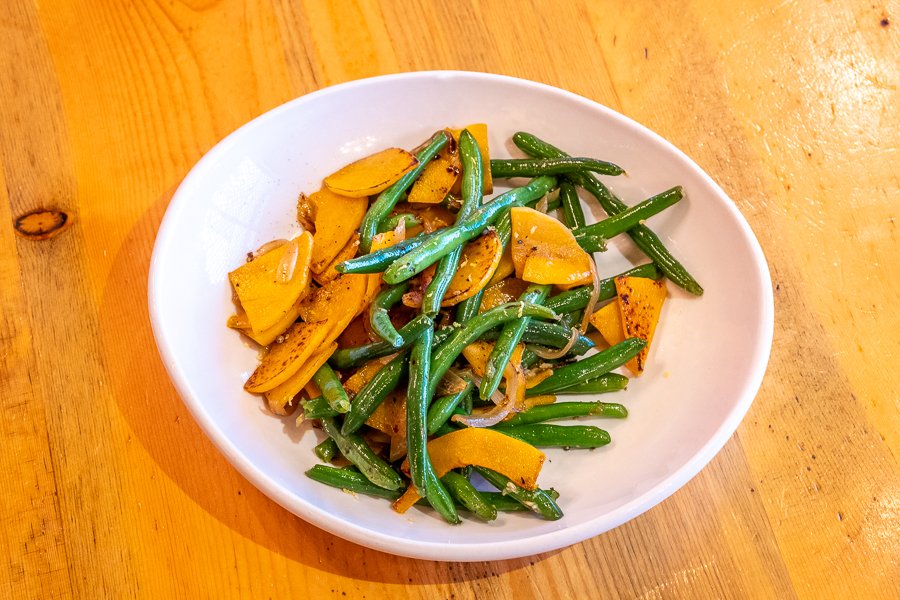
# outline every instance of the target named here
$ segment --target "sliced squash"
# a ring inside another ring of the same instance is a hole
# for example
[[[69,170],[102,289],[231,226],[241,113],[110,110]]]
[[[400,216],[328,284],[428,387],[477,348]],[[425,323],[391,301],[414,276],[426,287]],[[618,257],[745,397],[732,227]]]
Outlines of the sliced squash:
[[[480,377],[484,376],[489,356],[494,346],[494,342],[482,341],[476,341],[466,346],[462,351],[463,356],[469,363],[474,373]]]
[[[293,375],[300,370],[309,357],[319,350],[328,333],[328,324],[324,320],[312,322],[299,322],[291,326],[285,333],[285,338],[283,342],[271,346],[244,385],[245,390],[254,393],[261,393],[271,390],[283,383]]]
[[[529,285],[528,283],[516,278],[505,278],[500,281],[489,285],[485,290],[479,311],[483,312],[490,309],[505,303],[515,301],[522,295]]]
[[[317,351],[310,355],[298,371],[282,383],[265,394],[270,411],[280,415],[288,414],[287,407],[291,406],[292,399],[308,386],[314,374],[330,357],[336,348],[336,344],[332,343],[331,345],[317,348]]]
[[[503,252],[503,246],[496,232],[489,229],[485,234],[466,244],[461,253],[457,269],[447,288],[441,303],[442,307],[453,306],[475,295],[487,285],[500,262]]]
[[[298,319],[300,314],[302,303],[305,298],[311,291],[311,286],[307,286],[301,295],[284,317],[271,327],[258,333],[254,332],[251,327],[244,311],[240,309],[237,314],[229,318],[228,323],[229,327],[238,330],[261,346],[267,346],[274,341]]]
[[[358,234],[354,233],[351,238],[330,263],[319,273],[312,273],[312,278],[320,285],[324,285],[337,278],[340,274],[336,269],[337,265],[342,262],[356,257],[358,252],[360,242]]]
[[[313,273],[321,273],[338,255],[356,233],[368,208],[368,198],[354,198],[338,195],[326,187],[310,195],[309,201],[313,205],[315,214],[315,235],[310,268]]]
[[[426,204],[438,204],[443,200],[453,187],[459,177],[461,170],[458,149],[455,139],[449,143],[426,165],[421,174],[410,190],[408,197],[408,202]]]
[[[515,267],[512,260],[511,249],[507,246],[502,255],[500,261],[489,283],[489,286],[495,284],[507,278],[515,272]]]
[[[542,284],[579,285],[592,283],[591,266],[591,258],[578,244],[569,228],[553,217],[527,207],[513,207],[510,212],[512,225],[511,255],[517,276],[526,281]]]
[[[537,487],[537,480],[546,456],[542,452],[531,445],[491,429],[471,427],[454,431],[427,442],[427,451],[437,476],[441,477],[452,469],[472,465],[481,466],[501,473],[524,489],[532,490]],[[402,513],[412,506],[420,497],[412,484],[393,506],[396,511]]]
[[[277,247],[232,271],[228,276],[253,332],[259,334],[282,322],[308,286],[313,239],[311,234],[304,232],[301,236]],[[293,273],[286,272],[293,266]]]
[[[625,338],[636,337],[646,340],[647,344],[637,355],[625,365],[637,375],[642,374],[667,292],[664,281],[637,277],[617,277],[615,281],[617,293],[617,302],[621,316],[623,333]]]
[[[326,345],[336,340],[359,313],[361,301],[365,298],[368,276],[359,274],[344,274],[322,287],[317,289],[304,300],[301,307],[301,317],[305,322],[326,321],[329,331],[321,345]]]
[[[379,193],[385,190],[418,165],[417,158],[405,150],[398,148],[388,148],[349,164],[324,179],[324,185],[330,190],[345,197],[360,198],[365,197]]]

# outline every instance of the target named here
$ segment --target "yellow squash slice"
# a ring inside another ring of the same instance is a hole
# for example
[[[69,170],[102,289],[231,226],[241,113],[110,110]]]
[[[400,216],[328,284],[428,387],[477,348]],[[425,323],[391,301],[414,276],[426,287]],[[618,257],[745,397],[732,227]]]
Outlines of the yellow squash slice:
[[[308,286],[313,237],[305,231],[301,236],[277,247],[234,270],[229,275],[229,279],[247,318],[250,327],[254,333],[259,334],[282,322]]]
[[[415,168],[418,164],[417,158],[405,150],[398,148],[388,148],[347,165],[324,179],[324,185],[334,193],[353,198],[361,198],[380,193],[392,185],[407,173]]]
[[[580,285],[592,283],[591,266],[591,258],[578,244],[569,228],[553,217],[527,207],[515,207],[510,210],[512,226],[511,255],[517,276],[526,281],[541,284]]]
[[[279,344],[272,345],[243,387],[248,391],[254,393],[260,393],[268,391],[283,383],[300,370],[309,357],[319,350],[328,333],[328,324],[324,321],[296,323],[287,330],[284,341]]]

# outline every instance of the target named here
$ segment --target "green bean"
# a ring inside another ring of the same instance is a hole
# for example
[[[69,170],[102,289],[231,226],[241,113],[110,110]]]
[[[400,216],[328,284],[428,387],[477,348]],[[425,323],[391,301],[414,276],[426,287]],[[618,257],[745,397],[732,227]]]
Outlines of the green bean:
[[[398,181],[382,192],[369,208],[360,225],[360,251],[367,254],[370,250],[372,239],[378,229],[379,224],[388,216],[404,193],[420,175],[430,161],[451,139],[448,133],[444,130],[437,131],[428,143],[416,156],[418,164],[415,168],[404,175]]]
[[[403,493],[399,491],[386,489],[373,484],[361,473],[345,468],[340,468],[317,464],[305,473],[308,477],[320,483],[356,493],[361,493],[373,496],[396,500]]]
[[[566,327],[559,324],[540,321],[530,320],[527,324],[522,339],[525,343],[538,344],[559,348],[566,346],[571,338],[571,326]],[[570,349],[568,354],[582,355],[595,345],[593,341],[581,334]],[[576,325],[581,324],[579,320]]]
[[[449,523],[459,523],[459,518],[451,497],[434,472],[427,449],[427,409],[430,398],[429,385],[431,350],[433,342],[433,330],[429,329],[419,337],[412,348],[410,360],[410,372],[407,396],[407,417],[406,424],[408,459],[412,484],[421,496],[425,497],[435,510]]]
[[[394,230],[400,223],[402,221],[407,229],[420,225],[421,223],[420,219],[415,215],[411,213],[398,213],[388,217],[379,224],[378,229],[378,233],[382,233]]]
[[[384,281],[390,285],[409,279],[465,243],[481,234],[488,226],[492,224],[503,214],[504,210],[514,206],[521,206],[530,200],[542,196],[555,186],[556,180],[551,177],[541,177],[533,180],[525,186],[508,191],[474,211],[466,218],[458,221],[455,225],[438,230],[424,243],[408,252],[393,262],[384,272]]]
[[[309,400],[301,400],[301,405],[304,412],[304,419],[318,419],[339,416],[341,413],[332,409],[326,400],[323,396],[319,396]]]
[[[531,319],[526,317],[504,324],[485,365],[485,371],[479,389],[479,397],[484,400],[489,399],[499,387],[507,364],[509,363],[514,351]],[[532,284],[520,296],[519,301],[538,304],[543,302],[550,290],[550,286]]]
[[[592,172],[604,175],[615,176],[620,175],[625,172],[621,167],[612,163],[591,158],[575,157],[562,157],[558,158],[508,159],[491,159],[490,166],[492,178],[533,177],[547,175],[559,175],[574,172]]]
[[[402,492],[387,490],[376,486],[370,482],[358,471],[350,469],[317,464],[307,471],[306,475],[317,482],[354,493],[359,493],[391,500],[395,500],[401,496]],[[496,510],[503,512],[514,512],[528,510],[523,504],[498,492],[480,492],[481,497]],[[552,490],[542,490],[553,499],[558,498],[558,492]],[[423,499],[418,504],[425,502]]]
[[[681,187],[677,186],[641,202],[592,225],[582,227],[574,231],[575,239],[584,250],[589,252],[606,251],[606,241],[617,235],[628,231],[645,220],[680,201],[684,195]]]
[[[397,386],[408,370],[408,352],[404,351],[398,355],[376,372],[372,378],[359,390],[352,403],[349,411],[345,416],[341,431],[345,436],[353,433],[361,427],[384,400]]]
[[[627,410],[622,404],[598,402],[558,402],[551,404],[535,406],[525,411],[515,414],[503,421],[500,425],[504,427],[509,426],[534,424],[552,420],[565,419],[584,416],[598,416],[614,418],[627,418]]]
[[[453,394],[443,396],[433,401],[429,407],[427,413],[427,435],[433,435],[448,421],[459,404],[471,395],[474,385],[471,381],[468,381],[466,387],[462,390]]]
[[[399,348],[385,342],[376,342],[354,347],[337,350],[329,360],[330,364],[339,369],[346,369],[358,366],[368,361],[388,355],[411,346],[415,341],[426,329],[430,329],[433,325],[432,319],[426,315],[418,315],[397,331],[404,340]]]
[[[325,462],[331,462],[338,453],[338,449],[336,444],[333,439],[327,437],[326,439],[314,447],[314,452],[319,459]]]
[[[319,388],[331,408],[340,413],[346,413],[350,408],[350,401],[340,381],[335,373],[329,365],[325,363],[317,370],[312,379]]]
[[[454,499],[468,510],[484,521],[491,521],[496,519],[497,515],[497,510],[490,502],[484,499],[481,493],[471,484],[467,478],[454,471],[450,471],[441,478],[441,481]]]
[[[432,361],[429,397],[433,397],[437,384],[459,355],[464,347],[480,338],[487,331],[510,320],[524,317],[555,318],[556,314],[539,305],[519,302],[503,304],[478,315],[460,327],[453,330],[448,339],[435,348]]]
[[[487,481],[503,493],[511,497],[530,510],[549,520],[559,520],[563,515],[562,511],[548,492],[540,489],[526,490],[518,486],[505,476],[492,470],[481,467],[475,467],[476,471]]]
[[[541,423],[514,426],[498,425],[493,428],[498,431],[539,448],[567,448],[590,449],[599,447],[609,444],[611,440],[608,432],[595,426],[567,425],[558,425]]]
[[[501,492],[487,492],[481,491],[482,497],[493,506],[499,512],[516,512],[529,511],[529,508],[524,505],[520,502],[508,496]],[[559,495],[557,491],[552,488],[548,490],[540,490],[552,500],[558,499]]]
[[[529,390],[530,394],[537,395],[546,393],[550,390],[559,390],[590,379],[594,379],[622,365],[636,355],[646,344],[645,340],[638,338],[629,338],[618,344],[579,361],[555,370],[551,376]]]
[[[584,227],[586,222],[584,213],[576,190],[572,183],[568,181],[564,181],[560,183],[560,191],[559,196],[563,210],[563,221],[570,229],[574,229]]]
[[[457,216],[457,222],[463,221],[482,204],[483,194],[483,170],[481,153],[476,141],[468,130],[463,130],[459,137],[459,151],[462,168],[462,178],[461,185],[462,203]],[[423,313],[433,317],[438,313],[445,294],[458,268],[463,246],[459,246],[438,261],[435,273],[425,291],[421,309]]]
[[[521,340],[528,344],[538,344],[557,348],[561,348],[569,343],[572,327],[577,327],[580,323],[580,318],[570,325],[564,326],[559,324],[533,320],[529,321]],[[596,345],[589,337],[580,335],[568,353],[576,356],[583,354]],[[484,333],[478,340],[487,341],[496,340],[502,331],[497,329]],[[560,322],[567,316],[572,313],[562,315]],[[526,360],[523,355],[523,366]]]
[[[583,310],[578,310],[562,314],[558,323],[559,326],[570,329],[573,328],[579,328],[583,320]]]
[[[367,479],[377,486],[390,490],[400,490],[403,486],[403,481],[400,475],[387,463],[372,451],[363,439],[355,434],[344,436],[340,431],[332,418],[323,418],[321,422],[325,433],[334,440],[342,455],[355,465]]]
[[[378,294],[373,302],[369,315],[371,329],[380,337],[394,348],[402,347],[404,341],[403,337],[396,329],[391,321],[388,310],[399,301],[408,289],[408,282],[395,285],[387,287]]]
[[[344,261],[334,267],[338,272],[344,274],[367,274],[383,272],[393,261],[413,249],[421,245],[434,235],[422,233],[414,237],[399,242],[389,247]]]
[[[606,393],[623,390],[627,387],[629,380],[627,377],[616,373],[607,373],[590,380],[569,385],[571,381],[566,381],[558,387],[542,388],[536,393],[533,388],[526,391],[526,396],[528,397],[545,394],[595,394]]]
[[[558,313],[566,313],[586,308],[594,286],[589,285],[572,289],[548,298],[543,304]],[[615,278],[620,277],[640,277],[658,279],[661,275],[659,268],[653,263],[647,263],[628,270],[615,276],[600,280],[600,294],[597,302],[607,300],[616,297]]]
[[[700,285],[665,247],[656,235],[644,225],[637,225],[627,232],[638,247],[648,255],[663,271],[669,279],[692,294],[702,295],[703,289]],[[610,192],[608,188],[591,175],[582,173],[571,173],[568,177],[596,197],[603,209],[611,216],[623,211],[628,207]],[[513,137],[513,141],[518,147],[531,156],[549,158],[557,158],[567,156],[564,152],[532,135],[524,132],[518,132]]]
[[[473,296],[459,303],[456,309],[456,323],[464,323],[478,314],[484,295],[484,287]]]

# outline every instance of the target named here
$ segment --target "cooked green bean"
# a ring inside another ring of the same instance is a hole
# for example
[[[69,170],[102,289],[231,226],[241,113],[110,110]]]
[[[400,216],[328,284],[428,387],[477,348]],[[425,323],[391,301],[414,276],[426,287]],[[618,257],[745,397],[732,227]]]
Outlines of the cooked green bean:
[[[437,384],[459,355],[464,347],[480,338],[487,331],[510,320],[527,316],[552,319],[557,316],[540,305],[518,302],[500,305],[480,314],[458,328],[454,329],[449,338],[435,349],[432,360],[430,389],[428,397],[433,397]]]
[[[338,449],[336,444],[333,439],[329,437],[314,447],[314,452],[319,459],[325,462],[331,462],[338,453]]]
[[[570,329],[573,328],[579,328],[583,320],[583,310],[578,310],[562,314],[558,323],[559,326]]]
[[[575,172],[592,172],[604,175],[615,176],[623,174],[624,170],[619,166],[612,163],[591,158],[577,157],[561,157],[559,158],[504,159],[491,159],[490,164],[491,173],[493,178],[534,177],[546,175],[560,175]]]
[[[459,303],[456,309],[456,323],[464,323],[473,317],[478,314],[484,295],[484,287],[473,296]]]
[[[485,365],[485,372],[479,387],[479,397],[484,400],[489,399],[499,387],[505,370],[531,319],[526,317],[504,324]],[[519,298],[520,302],[541,304],[551,289],[549,285],[541,285],[531,284],[522,294]]]
[[[562,348],[568,344],[571,334],[571,326],[567,327],[559,324],[542,321],[528,320],[522,339],[525,343],[546,345],[557,348]],[[595,345],[593,341],[581,334],[568,352],[573,355],[582,355]]]
[[[386,462],[372,451],[363,439],[355,434],[344,436],[332,418],[323,418],[321,421],[323,429],[327,435],[333,439],[342,455],[355,465],[365,477],[375,485],[390,490],[400,490],[404,485],[401,476]]]
[[[547,299],[544,305],[558,313],[566,313],[586,308],[593,289],[592,284],[572,289],[558,294]],[[598,301],[608,300],[616,296],[615,279],[622,276],[627,277],[640,277],[658,279],[661,275],[659,268],[653,263],[647,263],[628,270],[618,275],[601,280],[600,285],[600,293]]]
[[[369,208],[360,225],[360,252],[366,253],[370,251],[372,240],[378,229],[379,224],[388,216],[404,193],[420,175],[430,161],[451,139],[448,133],[444,130],[437,131],[428,143],[416,156],[418,160],[418,165],[381,193]]]
[[[493,506],[499,512],[518,512],[529,511],[530,509],[517,500],[506,495],[502,492],[487,492],[481,491],[482,497]],[[554,501],[559,498],[559,493],[552,488],[547,490],[540,490]]]
[[[400,213],[389,216],[378,225],[378,233],[382,233],[394,230],[400,223],[402,221],[407,229],[420,225],[421,223],[420,219],[415,215],[411,213]]]
[[[426,498],[435,510],[449,523],[459,523],[459,518],[451,497],[434,472],[427,450],[427,409],[431,397],[429,381],[430,373],[431,350],[433,342],[433,329],[428,329],[417,340],[411,350],[407,399],[407,417],[406,421],[407,453],[412,484],[420,495]]]
[[[483,194],[483,171],[481,154],[476,141],[468,130],[463,130],[459,137],[459,151],[462,168],[462,180],[461,185],[462,203],[457,216],[457,222],[463,221],[482,204]],[[445,294],[458,268],[463,246],[459,246],[438,261],[434,276],[426,288],[421,307],[422,313],[434,317],[439,311]]]
[[[670,280],[691,293],[700,296],[704,291],[700,285],[665,247],[656,235],[644,225],[638,224],[627,232],[638,247],[643,251],[660,267]],[[595,196],[603,209],[611,216],[623,211],[628,206],[610,192],[608,188],[591,175],[582,173],[573,173],[566,176]],[[549,158],[566,157],[566,153],[531,134],[520,132],[513,135],[513,142],[522,150],[531,156]]]
[[[370,380],[359,390],[352,403],[349,411],[345,416],[341,431],[345,435],[353,433],[361,427],[389,394],[395,390],[401,379],[407,374],[409,357],[408,352],[404,351],[398,355],[376,372]]]
[[[391,321],[388,310],[400,300],[409,288],[407,281],[394,286],[390,286],[381,291],[376,297],[369,312],[369,318],[371,329],[380,337],[394,348],[403,346],[404,338],[396,329]]]
[[[471,484],[467,478],[454,471],[450,471],[441,478],[441,481],[454,499],[477,517],[485,521],[491,521],[497,518],[497,511],[495,507],[483,497],[481,493]]]
[[[505,476],[492,470],[481,467],[475,467],[476,471],[487,481],[503,493],[511,497],[530,510],[549,520],[558,520],[563,516],[563,512],[549,493],[541,489],[526,490],[518,486]]]
[[[383,488],[373,484],[361,473],[353,470],[318,464],[305,472],[307,476],[320,483],[352,492],[395,500],[401,496],[402,492]]]
[[[487,227],[491,225],[510,207],[523,205],[530,200],[542,196],[556,185],[556,180],[552,177],[539,177],[522,187],[510,190],[474,211],[466,218],[458,221],[455,225],[438,230],[424,243],[408,252],[393,262],[384,272],[384,281],[390,285],[409,279],[465,243],[481,234]]]
[[[449,420],[457,406],[466,399],[466,397],[471,395],[474,385],[470,380],[464,389],[456,393],[440,397],[432,402],[428,409],[426,423],[427,421],[427,435],[433,435]]]
[[[301,404],[305,419],[318,419],[339,416],[341,413],[332,409],[326,400],[323,396],[319,396],[309,400],[302,400]]]
[[[590,449],[599,447],[609,444],[611,440],[608,432],[595,426],[569,425],[559,425],[538,423],[530,424],[509,426],[505,425],[497,425],[493,429],[539,448],[567,448]]]
[[[617,235],[626,232],[647,219],[680,201],[683,196],[683,190],[679,185],[664,192],[658,194],[592,225],[582,227],[574,231],[575,239],[584,250],[589,252],[606,251],[606,241]]]
[[[567,180],[560,183],[560,191],[559,196],[563,210],[563,221],[570,229],[574,229],[584,227],[586,222],[582,206],[576,190],[573,184]]]
[[[393,261],[413,249],[418,247],[433,236],[433,234],[421,233],[413,237],[399,242],[389,247],[344,261],[334,267],[338,272],[344,274],[367,274],[383,272]]]
[[[411,346],[422,332],[433,327],[433,320],[426,315],[418,315],[397,331],[404,340],[399,348],[385,342],[375,342],[359,346],[337,350],[329,360],[330,364],[339,369],[346,369],[358,366],[368,361],[388,355]]]
[[[613,418],[627,418],[627,410],[622,404],[614,403],[597,402],[558,402],[551,404],[535,406],[527,410],[513,415],[502,422],[500,426],[528,425],[552,420],[565,419],[584,416],[599,416]]]
[[[306,475],[317,482],[354,493],[359,493],[387,499],[393,501],[401,496],[403,492],[387,490],[374,485],[366,479],[364,475],[351,468],[341,468],[318,464],[307,471]],[[523,504],[499,492],[479,492],[482,498],[498,512],[516,512],[528,510]],[[552,490],[543,490],[552,500],[558,498],[558,492]],[[416,504],[428,503],[423,499]]]
[[[329,365],[325,362],[316,372],[313,376],[313,382],[318,386],[329,405],[332,409],[340,413],[346,413],[350,408],[350,401],[340,381],[335,373]]]
[[[553,323],[531,320],[527,325],[521,340],[527,344],[538,344],[557,348],[561,348],[568,344],[572,327],[578,327],[580,323],[580,318],[575,320],[572,324],[565,326],[561,325],[564,318],[573,313],[566,313],[561,316],[559,323]],[[580,335],[568,353],[577,356],[583,354],[596,345],[589,337]],[[496,340],[502,331],[494,329],[485,333],[478,340],[485,341]],[[523,366],[526,361],[523,355]]]
[[[645,340],[638,338],[628,338],[622,342],[577,362],[556,369],[551,376],[529,390],[529,394],[536,395],[548,393],[552,390],[559,390],[564,393],[564,388],[572,386],[588,380],[596,378],[622,365],[636,355],[646,344]]]
[[[627,377],[616,373],[607,373],[590,380],[569,385],[570,381],[564,381],[561,387],[541,388],[536,394],[533,388],[526,391],[526,396],[528,397],[545,394],[595,394],[606,393],[623,390],[627,387],[629,380]]]

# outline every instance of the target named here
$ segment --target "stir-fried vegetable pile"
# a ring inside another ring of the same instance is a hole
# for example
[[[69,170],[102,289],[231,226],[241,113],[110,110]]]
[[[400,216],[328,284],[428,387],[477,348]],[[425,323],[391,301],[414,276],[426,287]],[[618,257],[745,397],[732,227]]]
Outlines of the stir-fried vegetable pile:
[[[302,405],[298,421],[319,424],[326,437],[314,450],[322,462],[306,475],[329,486],[390,499],[400,514],[419,502],[432,506],[447,522],[458,523],[460,510],[489,521],[500,511],[531,511],[548,520],[562,517],[555,491],[537,485],[545,456],[539,448],[593,449],[610,443],[609,433],[594,425],[555,424],[550,421],[578,418],[625,418],[628,412],[622,404],[574,398],[626,389],[628,378],[613,371],[623,366],[635,376],[643,373],[666,294],[663,276],[696,296],[703,290],[646,225],[645,220],[680,201],[683,191],[676,186],[629,208],[595,176],[613,177],[625,173],[618,165],[596,159],[572,157],[530,134],[517,132],[512,141],[531,158],[490,160],[486,125],[476,124],[461,130],[440,130],[413,152],[392,147],[350,164],[325,178],[321,189],[298,201],[297,217],[305,231],[295,238],[268,242],[229,275],[238,311],[227,323],[267,349],[244,389],[264,396],[271,411],[284,416]],[[610,278],[600,279],[593,253],[606,251],[608,240],[624,232],[651,261]],[[597,202],[609,218],[587,226],[578,189]],[[496,179],[532,178],[486,201]],[[496,492],[483,491],[472,484],[473,471]]]

